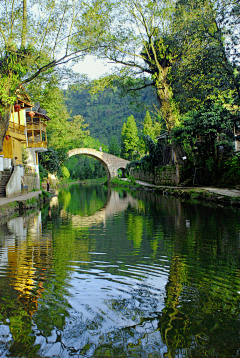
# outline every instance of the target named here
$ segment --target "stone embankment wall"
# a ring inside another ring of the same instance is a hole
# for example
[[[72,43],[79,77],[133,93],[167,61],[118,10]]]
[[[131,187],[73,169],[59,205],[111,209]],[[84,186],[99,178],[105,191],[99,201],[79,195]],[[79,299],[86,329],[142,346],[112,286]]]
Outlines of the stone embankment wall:
[[[24,181],[24,186],[27,186],[27,191],[30,192],[34,189],[39,189],[37,181],[37,178],[35,173],[32,174],[30,173],[27,174],[25,173],[23,181]]]
[[[136,179],[158,185],[164,185],[175,186],[179,184],[181,177],[181,167],[178,165],[167,165],[169,166],[159,167],[155,167],[154,169],[154,173],[148,172],[144,172],[138,169],[139,170],[131,170],[130,174]]]
[[[154,173],[149,172],[145,172],[138,170],[131,170],[130,175],[134,177],[135,179],[147,182],[152,183],[154,184],[155,176],[154,178]]]

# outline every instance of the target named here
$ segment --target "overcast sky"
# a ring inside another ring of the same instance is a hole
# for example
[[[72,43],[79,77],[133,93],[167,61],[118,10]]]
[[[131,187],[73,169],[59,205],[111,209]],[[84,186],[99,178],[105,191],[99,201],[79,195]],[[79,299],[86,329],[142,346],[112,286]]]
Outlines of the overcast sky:
[[[108,72],[113,65],[108,63],[106,59],[105,61],[100,60],[96,60],[91,56],[86,56],[85,60],[73,66],[73,70],[80,73],[85,74],[89,76],[91,80],[95,79],[104,74]]]

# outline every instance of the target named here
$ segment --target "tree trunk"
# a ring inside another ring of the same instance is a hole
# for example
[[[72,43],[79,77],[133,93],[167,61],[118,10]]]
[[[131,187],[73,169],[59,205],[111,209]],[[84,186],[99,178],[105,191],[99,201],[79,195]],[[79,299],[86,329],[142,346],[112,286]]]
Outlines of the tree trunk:
[[[168,130],[170,130],[175,126],[178,121],[177,111],[174,105],[172,97],[172,92],[170,86],[167,82],[167,76],[169,68],[170,67],[166,67],[162,69],[162,74],[159,75],[159,80],[155,82],[155,86],[157,90],[157,98],[160,105],[161,112],[164,120],[165,120],[166,124]]]
[[[22,20],[23,18],[22,25],[22,34],[21,38],[22,36],[21,46],[25,48],[26,47],[27,33],[27,0],[23,0],[23,15]]]
[[[12,109],[12,104],[11,106],[10,104],[6,106],[2,106],[0,114],[0,153],[3,149],[3,143],[6,133],[8,129],[10,117]]]

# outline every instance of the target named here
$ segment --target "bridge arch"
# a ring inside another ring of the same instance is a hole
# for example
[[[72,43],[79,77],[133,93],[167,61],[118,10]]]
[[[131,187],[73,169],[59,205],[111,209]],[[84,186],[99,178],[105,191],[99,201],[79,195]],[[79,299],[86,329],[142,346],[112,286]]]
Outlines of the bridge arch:
[[[118,176],[118,170],[121,169],[123,173],[125,173],[125,169],[129,161],[110,154],[90,148],[74,148],[76,149],[69,150],[68,153],[68,157],[70,157],[76,155],[85,155],[90,156],[100,161],[105,169],[107,176],[107,180],[109,181],[110,179]]]

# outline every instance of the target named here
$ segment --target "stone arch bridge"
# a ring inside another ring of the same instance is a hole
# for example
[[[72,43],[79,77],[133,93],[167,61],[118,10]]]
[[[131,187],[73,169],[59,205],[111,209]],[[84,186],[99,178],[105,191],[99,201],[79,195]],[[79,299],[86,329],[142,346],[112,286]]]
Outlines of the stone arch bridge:
[[[96,159],[101,162],[105,169],[107,176],[107,178],[108,182],[111,178],[119,176],[118,175],[118,170],[121,169],[123,174],[123,178],[125,175],[125,169],[129,161],[110,154],[95,150],[96,149],[86,148],[77,148],[68,151],[68,157],[70,157],[76,155],[85,155],[90,156]]]

